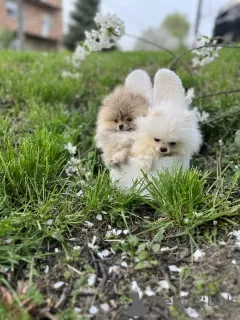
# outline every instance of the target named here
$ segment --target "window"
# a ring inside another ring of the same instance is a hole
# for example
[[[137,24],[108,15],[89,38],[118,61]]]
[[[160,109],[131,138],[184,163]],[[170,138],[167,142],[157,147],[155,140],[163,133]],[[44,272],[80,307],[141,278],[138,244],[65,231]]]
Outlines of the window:
[[[16,2],[17,1],[11,0],[6,0],[6,9],[8,17],[12,19],[16,20],[18,16],[18,6]]]
[[[49,13],[45,14],[44,14],[42,22],[42,33],[44,37],[48,36],[49,32],[55,28],[55,16],[51,14],[47,14]]]

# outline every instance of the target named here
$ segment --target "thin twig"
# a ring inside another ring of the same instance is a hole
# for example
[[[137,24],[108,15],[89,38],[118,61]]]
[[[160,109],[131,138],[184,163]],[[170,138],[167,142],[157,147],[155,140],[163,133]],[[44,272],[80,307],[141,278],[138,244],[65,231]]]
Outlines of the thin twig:
[[[240,92],[240,89],[232,89],[234,90],[222,91],[218,92],[209,94],[194,98],[193,101],[204,99],[206,98],[215,96],[225,94],[229,94],[233,93]]]
[[[168,68],[171,69],[171,67],[184,57],[186,55],[196,50],[202,49],[203,48],[207,48],[211,47],[216,48],[220,46],[220,45],[215,45],[207,44],[209,45],[204,45],[199,47],[193,48],[191,49],[186,51],[180,55],[176,57],[175,58],[169,65]],[[229,48],[240,49],[240,46],[225,46],[221,45],[221,47],[224,48]]]
[[[179,57],[170,50],[164,47],[163,46],[148,40],[142,37],[140,37],[126,33],[125,36],[138,40],[142,41],[143,42],[151,45],[168,53],[175,58],[173,61]],[[192,72],[188,66],[183,62],[181,62],[182,64],[191,76],[192,76]]]

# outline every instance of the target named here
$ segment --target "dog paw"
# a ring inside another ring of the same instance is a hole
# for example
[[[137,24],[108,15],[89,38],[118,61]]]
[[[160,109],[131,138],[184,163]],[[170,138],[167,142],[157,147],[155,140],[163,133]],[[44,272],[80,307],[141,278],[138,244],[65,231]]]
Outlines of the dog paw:
[[[148,173],[150,170],[151,172],[152,167],[152,163],[148,161],[144,160],[139,160],[140,169],[145,172]]]

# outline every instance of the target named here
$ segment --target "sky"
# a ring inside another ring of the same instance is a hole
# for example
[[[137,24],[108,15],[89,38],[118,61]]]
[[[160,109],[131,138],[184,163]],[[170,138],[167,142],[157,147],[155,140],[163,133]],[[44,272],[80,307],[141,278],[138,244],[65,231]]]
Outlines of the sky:
[[[176,12],[181,13],[186,15],[191,24],[191,29],[189,38],[189,42],[192,42],[194,35],[194,25],[196,17],[197,6],[198,0],[102,0],[100,11],[104,13],[108,12],[115,13],[123,20],[125,21],[126,33],[140,37],[143,30],[150,26],[158,27],[161,23],[166,15]],[[199,31],[201,34],[211,36],[215,18],[219,10],[225,6],[228,2],[228,0],[203,0],[202,17]],[[64,29],[66,33],[69,18],[69,13],[74,7],[75,0],[63,0],[64,15]],[[121,48],[124,50],[132,50],[136,41],[126,36],[123,36],[119,43]]]

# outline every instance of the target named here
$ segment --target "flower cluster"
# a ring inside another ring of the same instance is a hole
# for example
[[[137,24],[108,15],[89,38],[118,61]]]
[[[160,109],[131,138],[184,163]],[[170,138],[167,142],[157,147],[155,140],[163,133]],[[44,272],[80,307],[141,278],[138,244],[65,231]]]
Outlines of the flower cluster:
[[[197,107],[194,107],[193,110],[195,112],[195,116],[196,115],[199,122],[206,122],[208,119],[210,115],[208,112],[204,111],[201,112]]]
[[[78,45],[74,53],[71,58],[67,58],[68,62],[72,64],[76,68],[80,66],[80,65],[87,55],[91,52],[101,51],[103,49],[108,49],[112,47],[116,41],[122,37],[125,32],[125,28],[124,23],[116,14],[112,14],[108,13],[105,15],[98,13],[94,20],[98,28],[97,30],[93,30],[90,32],[86,31],[85,33],[86,37],[85,41],[81,44]]]
[[[193,110],[199,122],[206,122],[209,117],[209,113],[204,111],[201,112],[197,107],[194,107]],[[189,88],[186,93],[185,96],[185,100],[187,107],[189,107],[193,101],[194,97],[195,97],[194,88]],[[188,222],[187,220],[186,222]]]
[[[194,68],[200,66],[204,66],[212,62],[214,59],[219,57],[219,50],[223,48],[221,46],[217,46],[217,40],[213,40],[213,41],[209,38],[205,36],[198,34],[197,39],[196,49],[192,52],[197,56],[192,59],[193,67]]]
[[[185,97],[185,101],[187,106],[190,106],[195,96],[194,92],[194,88],[189,88],[186,93]]]

